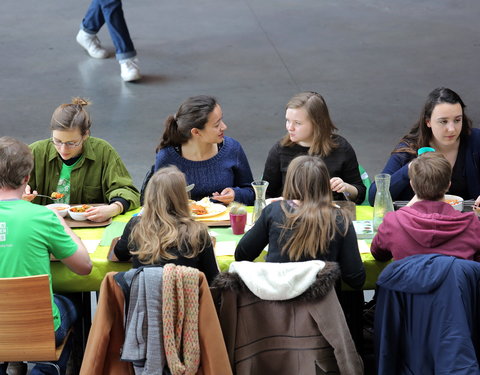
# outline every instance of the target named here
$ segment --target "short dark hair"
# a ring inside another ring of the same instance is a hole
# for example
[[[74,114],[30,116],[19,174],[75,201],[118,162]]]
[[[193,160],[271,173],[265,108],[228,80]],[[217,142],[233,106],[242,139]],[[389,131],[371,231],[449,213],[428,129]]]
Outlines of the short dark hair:
[[[29,176],[33,168],[33,156],[29,147],[21,141],[11,137],[0,137],[0,189],[16,189],[21,186],[25,177]]]
[[[419,199],[428,200],[441,200],[449,187],[451,179],[452,169],[450,164],[443,154],[436,152],[428,152],[415,159],[410,165],[408,173],[409,175],[412,187]]]

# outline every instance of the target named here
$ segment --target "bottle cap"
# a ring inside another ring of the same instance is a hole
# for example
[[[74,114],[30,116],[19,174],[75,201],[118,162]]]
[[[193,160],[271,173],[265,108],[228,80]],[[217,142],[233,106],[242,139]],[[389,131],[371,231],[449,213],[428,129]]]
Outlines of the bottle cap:
[[[430,152],[435,152],[435,149],[430,147],[423,147],[419,149],[418,150],[417,152],[418,156],[419,156],[425,153]]]

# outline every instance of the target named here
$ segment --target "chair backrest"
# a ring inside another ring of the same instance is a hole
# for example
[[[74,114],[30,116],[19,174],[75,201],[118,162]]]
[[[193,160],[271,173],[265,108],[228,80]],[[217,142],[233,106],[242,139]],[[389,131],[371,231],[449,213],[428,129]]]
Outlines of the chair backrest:
[[[357,353],[346,322],[345,317],[335,292],[335,284],[341,273],[336,263],[328,262],[319,270],[316,266],[319,261],[311,262],[265,263],[237,262],[230,266],[230,272],[218,275],[211,286],[217,302],[219,318],[233,372],[238,375],[255,373],[260,374],[347,374],[354,375],[363,374],[363,367],[361,359]]]
[[[49,279],[48,274],[35,276],[10,278],[0,278],[0,361],[48,361],[56,359],[55,344],[55,335],[53,321]]]
[[[480,349],[479,325],[476,321],[480,311],[480,263],[439,254],[422,254],[411,256],[391,263],[384,269],[377,282],[377,302],[375,312],[375,350],[378,375],[403,374],[458,374],[462,373],[479,374],[480,370],[477,355]]]

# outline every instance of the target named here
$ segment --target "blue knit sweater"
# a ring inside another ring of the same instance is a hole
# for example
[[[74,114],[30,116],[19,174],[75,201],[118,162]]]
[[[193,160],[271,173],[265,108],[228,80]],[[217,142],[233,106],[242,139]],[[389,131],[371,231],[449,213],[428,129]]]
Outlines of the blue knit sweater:
[[[215,156],[205,161],[191,161],[184,158],[171,146],[162,149],[156,154],[155,171],[163,167],[174,165],[180,169],[185,175],[187,180],[187,184],[195,184],[194,188],[191,192],[191,199],[198,200],[207,196],[212,196],[212,193],[217,192],[221,193],[224,188],[231,187],[235,193],[235,201],[250,205],[254,203],[254,193],[251,183],[253,179],[252,173],[246,156],[239,142],[229,137],[224,137],[223,145]]]
[[[408,174],[408,164],[417,156],[404,152],[392,154],[382,172],[391,175],[390,188],[390,192],[393,200],[410,200],[414,195],[410,182]],[[468,190],[468,196],[461,196],[465,199],[476,199],[480,194],[480,129],[473,128],[471,133],[465,141],[465,164],[463,169],[459,173],[466,182]],[[373,207],[376,193],[376,184],[372,183],[369,192],[369,202]],[[459,195],[455,190],[454,180],[452,181],[452,185],[447,193]],[[400,143],[396,148],[405,146],[405,143]]]

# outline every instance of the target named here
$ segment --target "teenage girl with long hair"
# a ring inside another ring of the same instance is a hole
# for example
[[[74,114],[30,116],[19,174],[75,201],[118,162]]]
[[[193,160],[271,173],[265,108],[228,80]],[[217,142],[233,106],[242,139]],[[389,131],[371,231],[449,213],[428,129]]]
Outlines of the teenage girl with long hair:
[[[124,261],[132,259],[134,268],[147,265],[157,265],[161,266],[167,263],[172,263],[196,268],[205,273],[209,284],[218,273],[218,269],[213,249],[213,245],[206,225],[193,219],[190,212],[187,193],[185,176],[175,166],[160,169],[153,175],[148,184],[145,194],[145,202],[142,214],[131,219],[128,223],[120,239],[114,247],[114,252],[117,258]]]
[[[412,161],[417,158],[418,149],[425,147],[432,147],[449,161],[452,168],[451,184],[447,193],[460,196],[465,199],[475,200],[475,206],[480,205],[480,158],[479,154],[480,144],[480,129],[472,128],[472,121],[467,115],[465,110],[466,106],[460,96],[454,91],[448,88],[442,87],[435,89],[429,94],[418,119],[409,131],[394,148],[382,172],[391,175],[390,192],[393,200],[411,200],[415,194],[410,184],[408,173],[409,167]],[[373,206],[376,192],[376,186],[374,182],[369,190],[369,201]]]
[[[292,97],[287,104],[285,117],[287,134],[273,146],[269,152],[264,168],[263,179],[269,182],[266,195],[270,198],[280,197],[285,183],[287,169],[291,161],[296,157],[302,155],[314,155],[322,158],[331,176],[330,185],[335,200],[343,200],[347,199],[359,204],[363,202],[366,192],[366,188],[362,181],[355,151],[345,138],[337,134],[337,128],[331,119],[325,99],[319,94],[315,92],[301,92]]]
[[[356,291],[341,291],[341,285],[337,285],[338,296],[353,338],[359,351],[363,350],[362,324],[363,294],[361,290],[366,276],[364,267],[359,253],[356,235],[353,225],[346,213],[333,204],[332,191],[330,185],[330,176],[326,165],[319,156],[306,155],[297,157],[291,161],[287,171],[282,194],[285,200],[275,201],[264,208],[260,217],[239,242],[235,251],[235,260],[241,260],[254,261],[268,244],[267,262],[292,262],[313,260],[336,261],[340,267],[342,280]]]
[[[330,183],[330,177],[327,167],[320,157],[305,155],[293,159],[288,168],[282,195],[285,200],[273,202],[264,209],[260,217],[239,242],[235,252],[236,261],[246,260],[253,261],[263,250],[268,244],[267,262],[291,262],[313,260],[337,261],[341,269],[343,281],[356,290],[361,288],[365,280],[365,271],[360,257],[356,235],[351,221],[344,212],[333,204]]]

